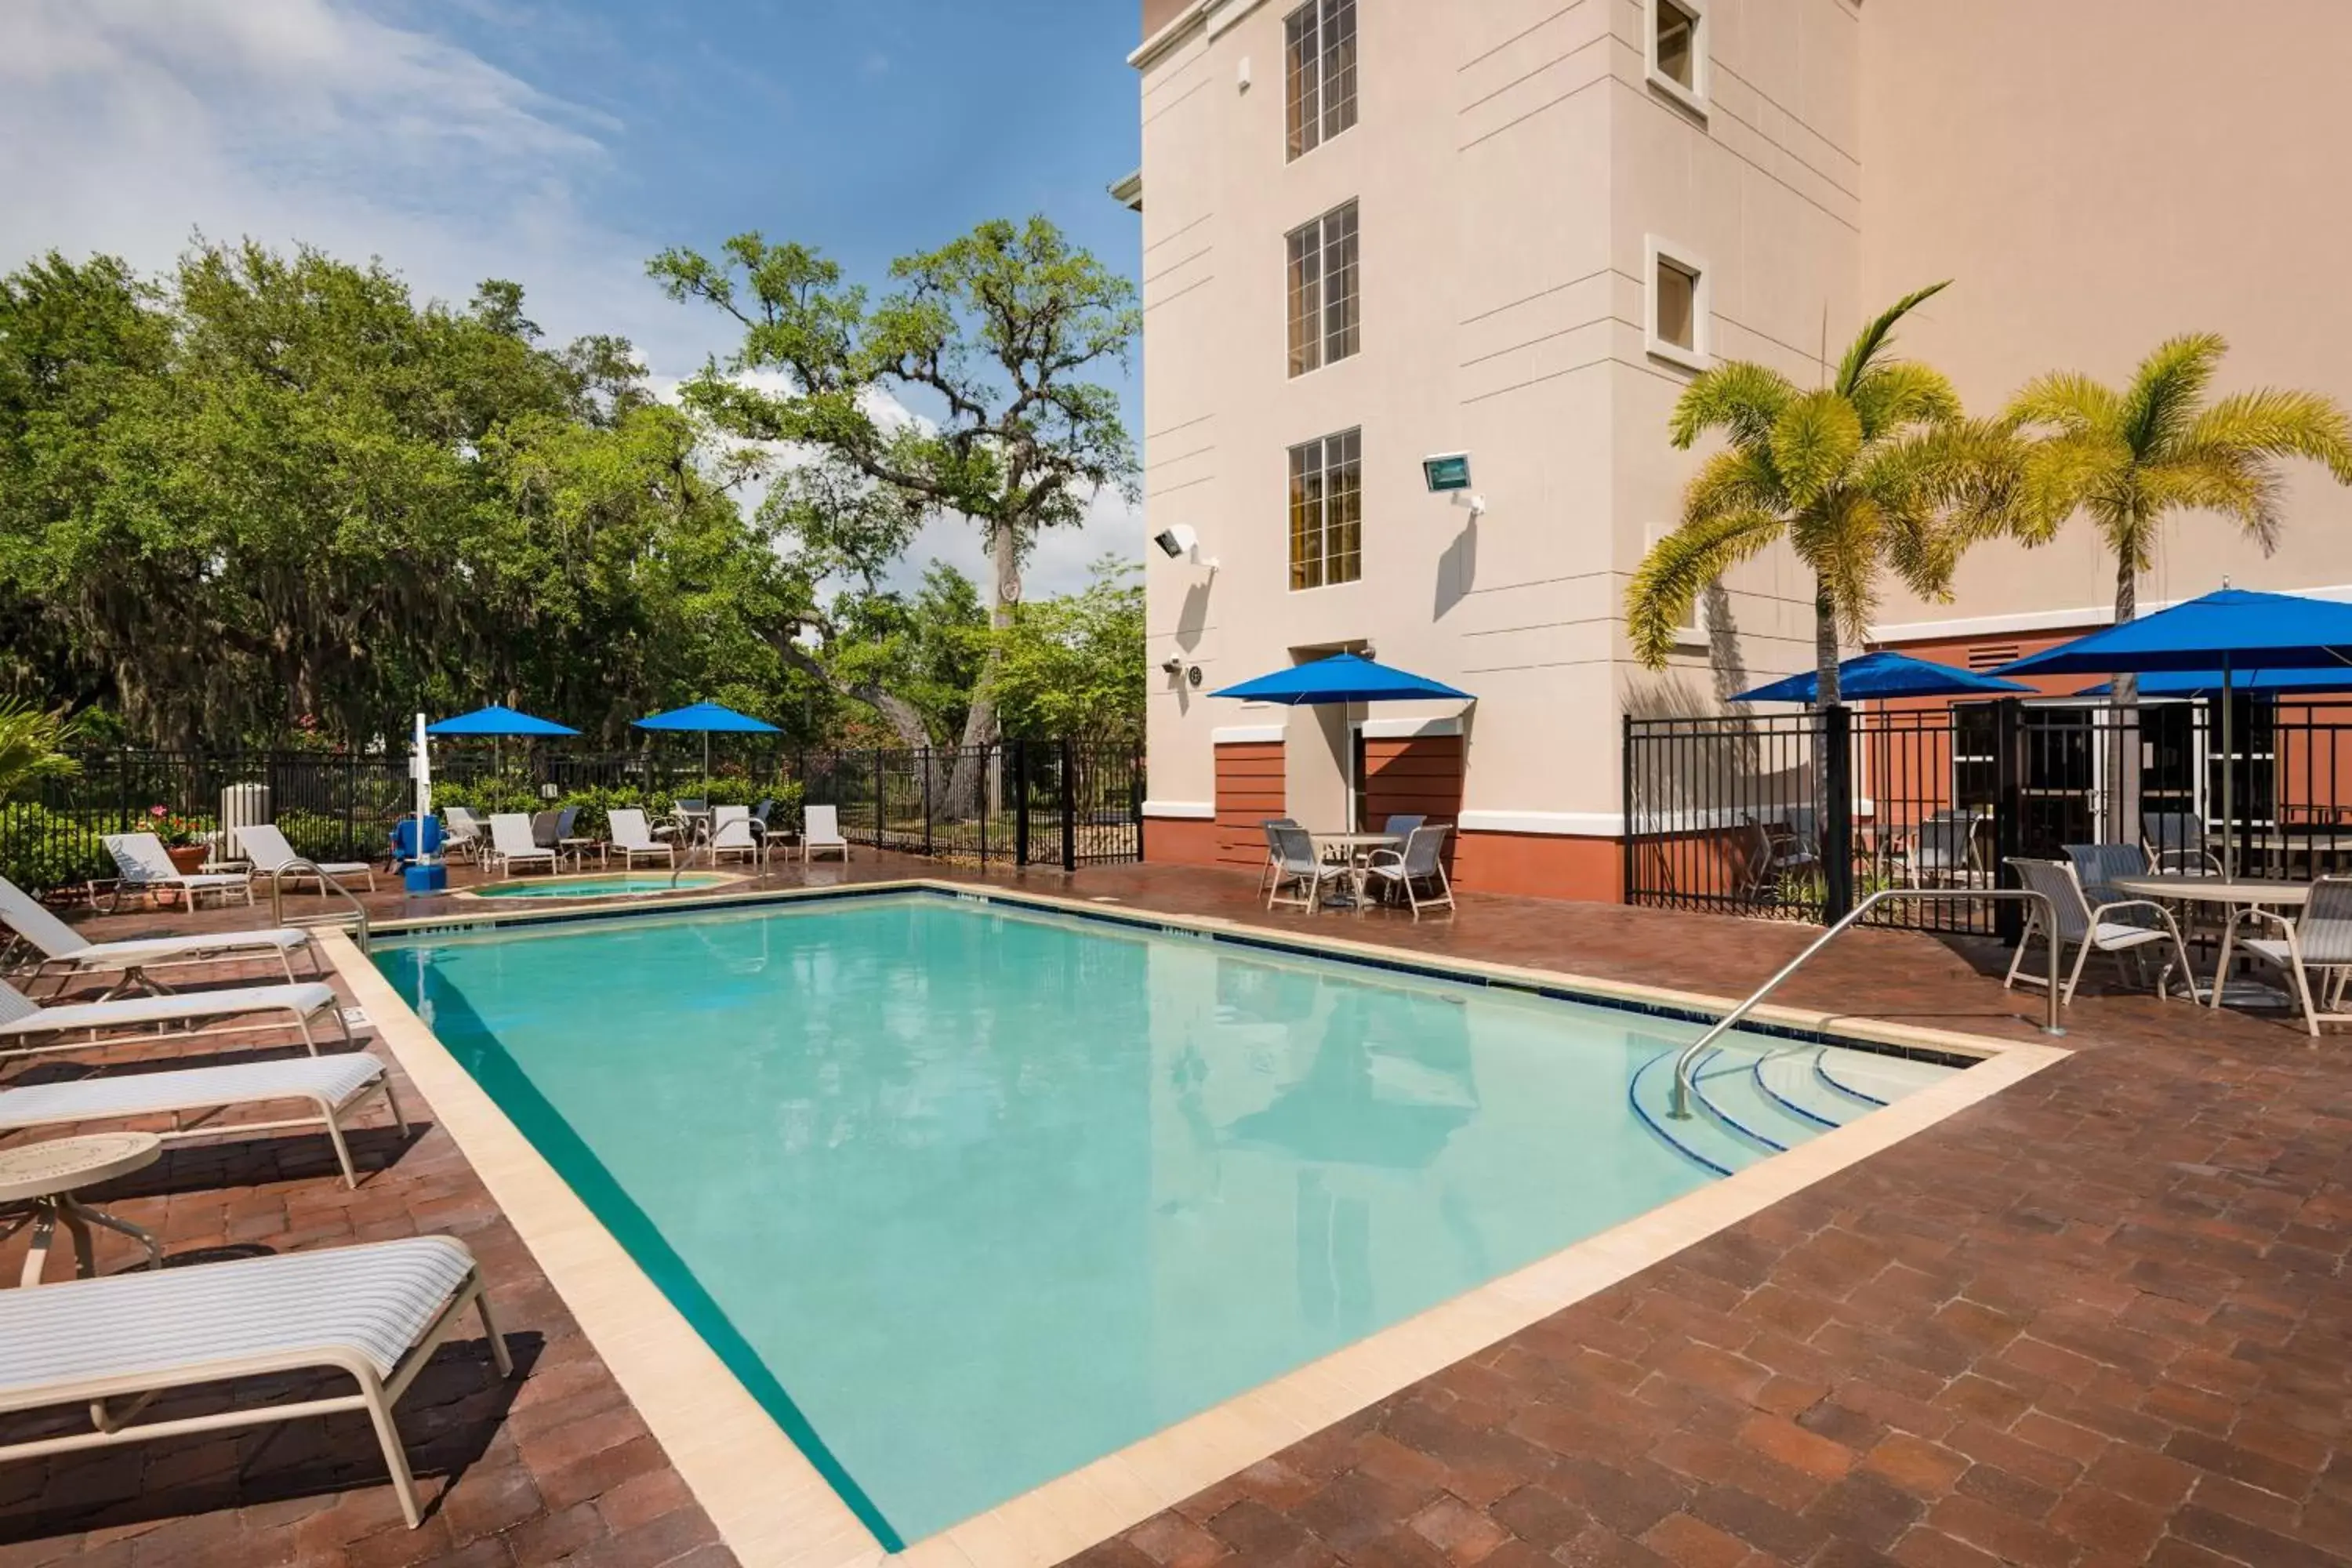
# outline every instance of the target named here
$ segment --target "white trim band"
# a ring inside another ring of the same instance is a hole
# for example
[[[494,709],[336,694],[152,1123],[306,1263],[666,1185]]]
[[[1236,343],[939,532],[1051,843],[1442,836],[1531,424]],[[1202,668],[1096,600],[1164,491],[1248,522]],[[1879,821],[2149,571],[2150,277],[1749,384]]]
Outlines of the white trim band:
[[[1465,810],[1459,815],[1458,826],[1463,832],[1487,832],[1557,836],[1617,837],[1623,836],[1623,820],[1621,813],[1565,813],[1484,810]]]
[[[1160,801],[1146,800],[1140,808],[1141,815],[1148,818],[1187,820],[1214,820],[1217,812],[1213,803],[1178,801]]]
[[[1367,739],[1405,739],[1428,737],[1458,736],[1464,732],[1460,716],[1448,717],[1401,718],[1368,719],[1360,725],[1360,731]]]
[[[1213,745],[1252,743],[1279,743],[1286,740],[1286,726],[1281,724],[1220,727],[1213,730],[1211,736]]]

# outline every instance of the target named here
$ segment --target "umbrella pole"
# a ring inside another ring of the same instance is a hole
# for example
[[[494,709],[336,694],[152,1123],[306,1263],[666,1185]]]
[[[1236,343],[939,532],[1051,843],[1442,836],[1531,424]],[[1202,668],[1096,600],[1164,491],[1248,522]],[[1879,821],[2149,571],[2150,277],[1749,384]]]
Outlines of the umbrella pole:
[[[2221,667],[2223,676],[2221,724],[2222,759],[2222,821],[2224,880],[2234,879],[2235,843],[2234,839],[2232,716],[2233,700],[2231,661],[2229,653],[2224,651]]]

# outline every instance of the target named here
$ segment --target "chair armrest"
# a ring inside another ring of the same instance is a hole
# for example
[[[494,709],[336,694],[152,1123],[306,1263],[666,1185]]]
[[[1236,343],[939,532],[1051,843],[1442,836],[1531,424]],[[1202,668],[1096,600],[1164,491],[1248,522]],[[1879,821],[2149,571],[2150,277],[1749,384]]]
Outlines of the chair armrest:
[[[1404,862],[1404,856],[1401,850],[1379,847],[1371,851],[1366,862],[1368,868],[1382,865],[1384,857],[1401,868]]]
[[[2294,930],[2294,922],[2273,910],[2257,907],[2249,907],[2234,913],[2230,923],[2233,926],[2249,920],[2260,920],[2268,921],[2275,924],[2284,931],[2292,934]]]
[[[2110,911],[2137,907],[2153,910],[2162,921],[2167,929],[2174,929],[2174,923],[2169,910],[2158,901],[2145,899],[2127,899],[2099,904],[2091,910],[2090,922],[2094,930]]]

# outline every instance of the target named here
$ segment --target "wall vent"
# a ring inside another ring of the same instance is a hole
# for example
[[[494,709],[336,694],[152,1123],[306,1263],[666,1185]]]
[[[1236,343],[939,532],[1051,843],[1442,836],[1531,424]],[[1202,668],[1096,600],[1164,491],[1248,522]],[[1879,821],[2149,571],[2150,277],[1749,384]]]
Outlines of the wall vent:
[[[2020,645],[2010,643],[1979,645],[1969,647],[1966,657],[1967,668],[1972,671],[1983,671],[2017,659],[2020,656]]]

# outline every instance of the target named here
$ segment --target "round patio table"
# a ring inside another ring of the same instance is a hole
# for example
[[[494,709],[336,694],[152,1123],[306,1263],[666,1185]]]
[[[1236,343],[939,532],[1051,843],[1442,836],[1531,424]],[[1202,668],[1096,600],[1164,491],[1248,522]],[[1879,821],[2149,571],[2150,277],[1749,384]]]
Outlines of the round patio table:
[[[94,1134],[35,1142],[0,1152],[0,1206],[26,1206],[28,1210],[0,1234],[3,1237],[30,1224],[33,1231],[31,1246],[20,1274],[20,1289],[40,1284],[57,1226],[62,1224],[73,1240],[79,1276],[89,1277],[94,1269],[89,1226],[95,1225],[118,1231],[145,1246],[149,1269],[161,1266],[162,1249],[154,1237],[140,1227],[79,1202],[74,1192],[151,1165],[159,1156],[163,1141],[153,1133],[124,1131]]]
[[[1311,837],[1319,858],[1337,860],[1344,858],[1350,869],[1349,887],[1352,901],[1360,906],[1363,897],[1363,860],[1372,849],[1396,847],[1403,843],[1402,836],[1375,832],[1357,832],[1337,833],[1311,832]]]
[[[2108,886],[2138,898],[2212,905],[2221,910],[2226,919],[2233,922],[2242,910],[2259,908],[2284,910],[2301,909],[2308,900],[2312,889],[2308,882],[2169,873],[2113,878]],[[2225,941],[2219,958],[2209,1005],[2218,1008],[2221,1004],[2226,975],[2221,970],[2227,961],[2229,945]]]

